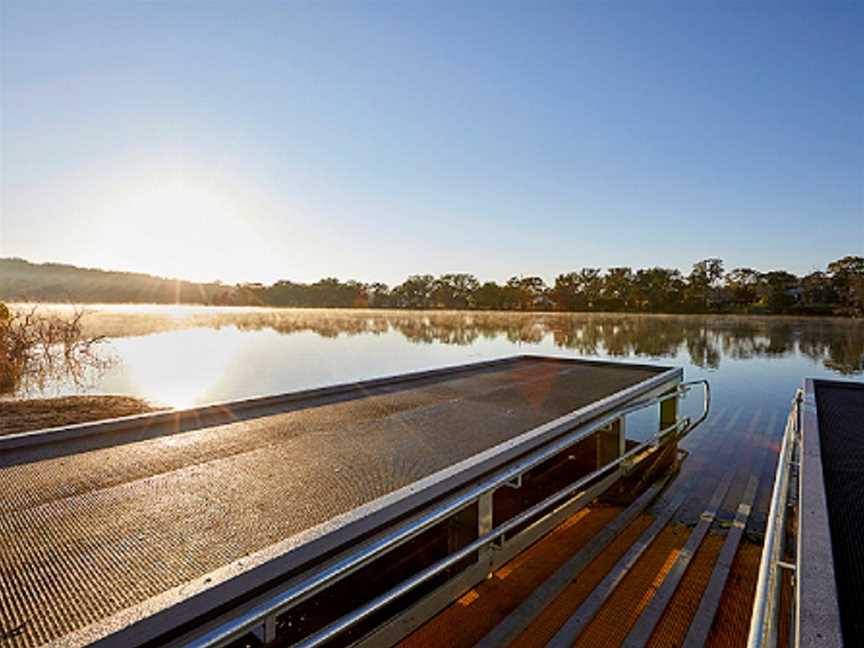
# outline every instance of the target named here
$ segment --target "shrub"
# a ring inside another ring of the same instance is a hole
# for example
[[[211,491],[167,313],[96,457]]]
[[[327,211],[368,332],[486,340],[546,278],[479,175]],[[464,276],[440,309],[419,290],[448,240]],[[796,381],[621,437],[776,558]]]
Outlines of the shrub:
[[[97,348],[104,338],[85,336],[81,324],[85,311],[75,308],[69,316],[40,311],[37,305],[24,309],[11,309],[0,302],[0,393],[23,391],[43,390],[49,382],[60,380],[82,385],[90,370],[102,371],[111,364],[97,352]]]

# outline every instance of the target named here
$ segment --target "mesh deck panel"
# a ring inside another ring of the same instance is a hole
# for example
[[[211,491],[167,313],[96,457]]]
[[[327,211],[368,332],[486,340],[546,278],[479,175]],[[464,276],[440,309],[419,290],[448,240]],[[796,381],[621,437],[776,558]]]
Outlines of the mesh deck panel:
[[[839,383],[816,381],[816,396],[824,479],[835,566],[842,629],[845,645],[864,646],[864,617],[860,614],[864,606],[864,493],[864,384]]]

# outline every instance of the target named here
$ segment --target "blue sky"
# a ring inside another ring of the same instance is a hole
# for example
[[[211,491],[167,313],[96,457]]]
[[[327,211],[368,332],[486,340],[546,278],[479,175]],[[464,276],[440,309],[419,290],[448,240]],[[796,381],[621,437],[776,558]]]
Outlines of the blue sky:
[[[0,255],[204,279],[245,280],[313,280],[325,275],[397,283],[410,273],[463,271],[499,281],[518,273],[545,277],[584,266],[657,265],[683,268],[708,255],[725,258],[727,267],[786,268],[804,274],[846,254],[864,254],[864,5],[859,3],[295,2],[14,2],[2,0],[2,176],[0,180]]]

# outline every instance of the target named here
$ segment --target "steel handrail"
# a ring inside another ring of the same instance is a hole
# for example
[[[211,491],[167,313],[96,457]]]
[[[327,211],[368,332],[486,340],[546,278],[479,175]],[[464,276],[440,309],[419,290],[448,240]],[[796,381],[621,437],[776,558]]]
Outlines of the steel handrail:
[[[538,512],[567,497],[592,480],[674,433],[681,439],[707,417],[710,404],[710,392],[706,380],[678,384],[674,390],[656,397],[639,401],[594,420],[538,450],[504,470],[486,479],[413,520],[339,560],[291,587],[197,637],[181,644],[186,648],[215,648],[223,646],[264,623],[267,618],[280,614],[348,576],[379,557],[403,544],[444,519],[474,503],[481,497],[509,483],[526,472],[577,443],[598,430],[628,415],[674,398],[682,398],[694,384],[705,385],[704,411],[695,423],[685,416],[609,463],[542,501],[453,554],[425,569],[392,590],[361,607],[301,642],[300,647],[317,645],[342,632],[403,593],[412,589],[481,547],[493,541]],[[316,643],[308,643],[326,631],[329,638],[318,638]]]
[[[631,457],[650,447],[656,442],[652,439],[632,448],[620,457],[553,494],[455,552],[440,560],[392,589],[311,636],[294,645],[294,648],[312,648],[325,643],[362,620],[446,569],[526,522],[570,496],[604,473],[624,462]],[[670,431],[674,428],[682,427],[683,419],[665,429]]]
[[[787,567],[784,560],[786,520],[793,453],[800,440],[800,411],[803,393],[799,388],[793,400],[793,408],[788,417],[779,454],[761,558],[748,639],[748,648],[772,648],[777,645],[777,637],[779,621],[779,606],[781,579],[781,570]]]
[[[704,390],[703,395],[703,411],[699,418],[691,424],[690,430],[696,427],[706,420],[709,414],[710,410],[711,397],[710,384],[707,379],[702,379],[693,381],[683,382],[678,385],[678,389],[682,396],[686,394],[693,387],[697,385],[702,385]]]

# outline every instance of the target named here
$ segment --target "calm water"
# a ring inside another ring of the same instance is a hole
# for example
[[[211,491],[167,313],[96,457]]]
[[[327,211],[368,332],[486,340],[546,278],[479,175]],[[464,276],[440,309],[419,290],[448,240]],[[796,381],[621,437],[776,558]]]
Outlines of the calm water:
[[[734,317],[428,312],[333,310],[293,310],[110,305],[89,307],[84,323],[88,333],[107,336],[102,352],[116,359],[112,370],[90,378],[86,393],[121,393],[137,395],[164,405],[183,406],[349,381],[414,370],[524,353],[649,362],[684,367],[687,379],[710,378],[719,404],[729,399],[748,404],[784,408],[804,375],[864,380],[864,324],[850,320]],[[64,383],[49,386],[49,394],[73,393],[81,390]]]
[[[725,469],[738,471],[725,508],[733,511],[749,474],[762,477],[753,522],[759,529],[767,508],[776,449],[794,391],[806,376],[864,380],[864,324],[847,320],[734,317],[539,314],[330,310],[290,310],[140,306],[91,306],[84,322],[89,333],[107,336],[103,351],[116,359],[112,369],[92,378],[87,393],[130,393],[167,406],[182,406],[292,390],[523,353],[638,361],[684,367],[686,380],[709,378],[714,396],[711,418],[682,444],[690,453],[683,472],[703,471],[705,488],[711,488]],[[697,496],[680,515],[692,521],[701,513],[701,500]],[[68,384],[52,384],[49,394],[73,393],[77,390]],[[627,436],[642,436],[647,428],[637,420]],[[684,405],[684,412],[696,412],[699,404],[695,397]]]

